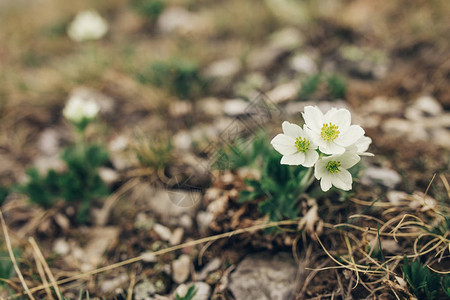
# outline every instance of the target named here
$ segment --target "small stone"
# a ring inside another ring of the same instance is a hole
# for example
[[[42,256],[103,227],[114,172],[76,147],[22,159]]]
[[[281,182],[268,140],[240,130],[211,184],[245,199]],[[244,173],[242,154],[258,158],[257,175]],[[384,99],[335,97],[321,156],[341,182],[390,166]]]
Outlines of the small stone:
[[[172,144],[173,144],[175,148],[182,150],[187,150],[191,148],[193,143],[192,139],[188,131],[179,131],[173,136],[172,140]]]
[[[134,290],[134,295],[133,295],[135,300],[146,300],[151,299],[150,297],[156,293],[156,289],[155,284],[147,280],[144,280],[144,281],[135,285]]]
[[[186,101],[178,101],[170,103],[169,108],[169,112],[172,117],[177,118],[191,114],[193,109],[192,102]]]
[[[188,279],[190,272],[191,264],[191,260],[189,256],[183,253],[180,257],[172,262],[172,276],[174,281],[179,284],[184,282]]]
[[[52,128],[47,128],[41,133],[37,142],[37,146],[38,148],[44,155],[49,156],[58,155],[60,150],[61,136],[61,135],[56,129]]]
[[[446,149],[450,150],[450,133],[448,129],[440,128],[436,128],[431,131],[431,139],[433,143],[442,147],[445,149]]]
[[[53,251],[59,255],[63,256],[67,255],[70,251],[70,246],[68,242],[61,238],[58,238],[54,243],[53,247]]]
[[[265,90],[267,84],[268,86],[268,81],[266,77],[260,72],[254,72],[245,76],[243,81],[237,82],[233,88],[233,89],[237,96],[246,97],[249,99],[254,99],[258,95],[260,90]]]
[[[215,218],[213,213],[209,212],[201,211],[197,214],[197,222],[198,228],[201,233],[206,233],[208,230],[209,226],[214,219]]]
[[[233,99],[229,100],[226,100],[223,104],[223,109],[226,114],[230,116],[237,116],[245,113],[245,111],[249,105],[249,103],[241,99]]]
[[[104,183],[108,186],[110,186],[119,180],[120,176],[116,171],[110,168],[102,167],[101,166],[98,170],[100,178],[101,178]]]
[[[402,201],[408,198],[408,194],[402,191],[392,190],[394,191],[389,191],[386,196],[389,201],[395,206],[400,206],[402,203]]]
[[[369,114],[375,113],[380,114],[398,114],[402,113],[403,109],[403,102],[399,99],[395,98],[377,97],[367,102],[369,103],[367,103],[364,107],[364,112],[367,112]]]
[[[248,55],[247,61],[248,69],[253,70],[263,71],[268,69],[273,66],[276,62],[286,54],[298,47],[302,44],[303,40],[302,36],[298,30],[294,28],[285,28],[272,34],[269,39],[269,43],[262,47],[254,50]]]
[[[303,41],[303,37],[301,33],[297,28],[293,27],[287,27],[273,33],[269,38],[271,47],[280,48],[286,51],[290,51],[302,45]]]
[[[442,114],[443,110],[442,106],[437,100],[430,96],[423,96],[418,99],[410,106],[405,110],[405,116],[409,119],[415,121],[422,119],[422,118],[431,116],[434,117]]]
[[[171,236],[169,240],[170,245],[172,245],[172,246],[180,244],[182,240],[184,233],[184,229],[180,227],[178,228],[177,228],[173,231]]]
[[[160,224],[154,224],[153,229],[155,232],[162,240],[169,241],[172,235],[172,234],[170,229]]]
[[[152,252],[146,252],[141,254],[141,257],[144,262],[149,262],[153,263],[157,261],[157,259],[156,255]]]
[[[294,294],[296,286],[296,281],[297,265],[292,257],[286,253],[273,254],[267,253],[250,254],[239,263],[235,271],[231,274],[231,278],[229,288],[233,294],[236,300],[246,300],[250,299],[267,300],[289,300]]]
[[[219,116],[223,114],[222,102],[218,99],[214,97],[209,97],[201,99],[197,102],[197,106],[200,111],[205,114],[209,116]]]
[[[61,229],[65,232],[66,232],[69,230],[70,226],[70,222],[68,218],[65,215],[58,213],[55,216],[55,221]]]
[[[267,97],[273,102],[276,103],[280,103],[296,99],[297,98],[300,87],[300,85],[298,81],[291,81],[293,82],[286,83],[278,86],[266,93]]]
[[[193,285],[194,285],[194,289],[196,290],[196,293],[192,300],[208,300],[210,295],[210,290],[211,290],[210,286],[206,283],[202,282],[193,282],[195,283],[182,284],[178,286],[173,295],[175,298],[177,294],[180,297],[185,297],[186,294],[189,288]]]
[[[49,170],[62,171],[66,169],[66,164],[61,159],[59,154],[54,154],[56,155],[48,156],[39,156],[34,160],[33,164],[40,174],[47,174]]]
[[[368,167],[365,171],[361,179],[361,183],[370,186],[379,183],[386,187],[391,188],[391,189],[398,185],[401,181],[401,176],[395,171],[391,169],[374,167]]]
[[[120,274],[119,276],[113,279],[109,280],[107,280],[101,283],[101,289],[103,293],[109,293],[113,291],[118,288],[124,284],[128,281],[128,277],[127,274]]]
[[[222,260],[219,258],[214,258],[204,267],[203,268],[200,273],[195,273],[195,280],[205,280],[209,273],[213,272],[220,268],[222,264]]]
[[[228,78],[236,76],[240,72],[241,68],[241,62],[236,58],[230,58],[228,59],[221,60],[212,63],[204,69],[203,73],[204,77],[209,78],[215,79],[224,78]]]
[[[318,72],[318,69],[315,63],[312,58],[305,54],[297,54],[290,59],[290,68],[295,71],[300,73],[309,74],[313,74]]]
[[[148,185],[141,189],[140,189],[138,197],[142,197],[148,207],[153,213],[161,218],[160,220],[166,224],[177,224],[180,218],[184,213],[191,217],[195,215],[199,207],[201,196],[200,191],[171,190],[159,189],[155,189],[150,185]],[[184,201],[192,204],[183,206],[178,204]]]
[[[104,258],[104,254],[107,249],[114,246],[118,240],[119,232],[120,232],[118,227],[108,226],[110,227],[97,227],[90,230],[89,235],[89,241],[84,249],[84,254],[81,260],[85,263],[87,269],[92,269],[98,266]]]
[[[422,96],[424,97],[420,97],[415,103],[414,106],[421,110],[423,112],[431,116],[436,116],[442,113],[443,109],[440,103],[434,98],[430,96]]]
[[[209,33],[211,26],[208,20],[195,13],[189,11],[183,8],[179,7],[169,7],[160,15],[157,21],[157,27],[159,31],[165,34],[177,34],[181,35],[194,34],[205,34]]]
[[[189,230],[192,228],[193,224],[192,218],[189,216],[185,214],[179,218],[179,225],[183,227],[184,229]]]
[[[153,227],[155,222],[153,218],[151,218],[146,214],[142,212],[139,212],[136,217],[134,224],[134,227],[137,229],[151,230]]]
[[[417,122],[412,122],[408,120],[396,118],[391,118],[386,120],[382,123],[382,127],[383,131],[392,136],[407,136],[409,141],[423,141],[428,139],[428,134],[423,126]]]

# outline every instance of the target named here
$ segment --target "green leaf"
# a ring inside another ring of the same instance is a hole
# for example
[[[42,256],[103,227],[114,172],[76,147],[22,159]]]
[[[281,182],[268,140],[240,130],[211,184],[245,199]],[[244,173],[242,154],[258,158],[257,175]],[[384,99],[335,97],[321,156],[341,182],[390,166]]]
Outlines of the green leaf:
[[[450,275],[448,274],[446,274],[444,278],[443,278],[441,283],[442,289],[447,296],[450,297]]]
[[[345,97],[347,86],[346,82],[343,78],[336,75],[328,75],[326,79],[327,82],[330,95],[333,99],[340,99]]]
[[[195,296],[197,294],[197,290],[194,285],[191,285],[188,289],[188,290],[184,296],[181,296],[177,293],[175,297],[176,300],[192,300]]]
[[[412,261],[412,262],[408,260],[406,256],[404,258],[403,272],[407,282],[415,295],[417,296],[422,288],[426,287],[427,283],[427,269],[417,260]]]
[[[315,74],[307,78],[302,82],[301,89],[299,94],[300,98],[304,99],[307,98],[313,94],[318,88],[319,84],[321,80],[321,75],[319,74]]]

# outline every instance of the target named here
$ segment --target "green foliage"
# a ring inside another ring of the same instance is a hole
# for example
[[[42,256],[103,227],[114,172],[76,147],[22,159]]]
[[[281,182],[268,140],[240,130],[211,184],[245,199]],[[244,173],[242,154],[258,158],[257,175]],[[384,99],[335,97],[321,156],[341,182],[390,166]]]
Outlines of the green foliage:
[[[299,95],[302,99],[310,97],[314,92],[318,89],[321,78],[320,74],[314,74],[314,75],[307,77],[302,83],[300,93]]]
[[[0,205],[4,202],[9,193],[10,189],[4,186],[0,186]]]
[[[341,77],[333,74],[325,75],[319,73],[310,76],[305,79],[302,83],[301,89],[299,93],[299,99],[306,99],[310,97],[319,90],[322,84],[326,85],[327,94],[333,99],[337,99],[344,98],[346,93],[347,85],[345,80]]]
[[[218,150],[216,154],[216,160],[213,165],[214,168],[221,170],[229,169],[230,170],[236,170],[240,168],[253,166],[254,168],[258,158],[262,158],[271,152],[271,147],[267,142],[267,135],[259,132],[249,146],[244,138],[239,138],[232,144],[227,145]]]
[[[404,256],[404,263],[402,268],[406,280],[410,288],[414,295],[416,295],[418,299],[438,299],[441,285],[443,290],[446,295],[450,290],[449,283],[450,279],[448,275],[441,279],[436,273],[430,271],[427,267],[423,265],[417,260],[411,261]]]
[[[4,250],[0,250],[0,288],[4,283],[5,282],[1,279],[9,279],[15,275],[15,272],[14,267],[9,255],[9,252]],[[19,251],[13,249],[14,255],[17,259],[20,255]]]
[[[280,164],[281,155],[274,151],[265,159],[260,180],[246,180],[245,183],[251,189],[241,191],[239,197],[239,202],[243,202],[250,201],[254,199],[266,199],[259,204],[260,211],[269,216],[270,221],[278,221],[284,218],[292,219],[298,216],[297,201],[298,197],[304,190],[306,186],[301,184],[303,178],[307,177],[308,169],[301,166],[293,167]]]
[[[170,164],[173,159],[173,148],[170,139],[165,138],[157,139],[149,139],[142,136],[138,136],[136,144],[134,144],[132,149],[135,153],[138,160],[142,166],[150,168],[159,168],[161,169],[166,167]]]
[[[298,196],[304,191],[306,185],[303,179],[309,177],[307,174],[308,169],[301,166],[293,167],[279,164],[282,156],[271,147],[265,134],[259,134],[248,147],[242,140],[238,140],[234,144],[224,147],[219,154],[222,154],[222,162],[220,166],[216,161],[216,167],[226,168],[233,170],[245,167],[249,167],[256,168],[261,170],[261,176],[260,180],[250,179],[243,180],[249,189],[240,192],[238,201],[241,203],[258,199],[263,201],[259,203],[259,208],[261,212],[269,216],[270,221],[278,221],[284,218],[293,218],[297,217],[298,211],[296,204]]]
[[[84,223],[87,221],[89,210],[93,199],[108,195],[108,190],[98,174],[98,168],[106,163],[108,159],[108,154],[102,146],[92,145],[85,147],[82,145],[66,149],[62,156],[67,166],[67,170],[62,172],[58,172],[51,170],[44,176],[40,175],[38,171],[34,168],[29,169],[27,172],[29,179],[27,183],[16,187],[17,191],[27,195],[31,202],[35,203],[44,207],[51,207],[57,200],[62,199],[68,202],[80,203],[77,218],[79,222]]]
[[[176,294],[175,299],[176,300],[192,300],[195,296],[197,294],[197,290],[194,285],[191,285],[186,293],[183,297],[178,295],[178,293]]]
[[[345,80],[343,78],[336,75],[330,75],[326,77],[326,81],[328,86],[328,90],[330,94],[330,96],[334,99],[339,99],[345,97],[347,85]]]
[[[447,296],[450,297],[450,276],[449,274],[445,274],[447,275],[443,278],[441,283],[442,289]]]
[[[149,83],[166,89],[179,97],[184,99],[193,97],[202,91],[206,84],[200,76],[199,73],[199,66],[193,62],[177,59],[167,61],[160,61],[152,63],[146,70],[138,74],[138,80],[142,83]]]
[[[162,0],[132,0],[131,4],[133,8],[137,11],[142,15],[146,17],[151,21],[155,21],[161,13],[162,13],[166,6],[166,2]]]

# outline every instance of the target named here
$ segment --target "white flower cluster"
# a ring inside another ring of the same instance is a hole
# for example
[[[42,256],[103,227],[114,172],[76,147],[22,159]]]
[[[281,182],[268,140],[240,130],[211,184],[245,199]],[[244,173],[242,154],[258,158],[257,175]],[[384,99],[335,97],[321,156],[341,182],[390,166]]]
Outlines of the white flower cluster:
[[[67,32],[70,38],[76,42],[80,42],[90,40],[96,40],[101,38],[107,33],[108,29],[108,24],[96,11],[92,10],[89,10],[78,13],[73,21],[70,25]]]
[[[272,139],[271,143],[275,149],[282,155],[281,164],[292,165],[301,165],[305,167],[314,167],[314,175],[320,182],[322,191],[328,191],[332,185],[343,190],[351,190],[352,186],[352,177],[348,169],[357,164],[360,160],[360,156],[373,156],[373,154],[366,152],[372,141],[369,137],[364,136],[364,130],[358,125],[351,125],[351,113],[346,109],[339,109],[333,108],[324,115],[317,106],[306,106],[304,113],[302,113],[305,123],[303,128],[295,124],[290,123],[286,121],[282,123],[283,134],[279,134]]]
[[[88,121],[94,119],[97,115],[100,109],[99,105],[93,100],[74,95],[70,98],[65,107],[63,111],[63,114],[65,118],[74,123],[80,123],[86,120]]]

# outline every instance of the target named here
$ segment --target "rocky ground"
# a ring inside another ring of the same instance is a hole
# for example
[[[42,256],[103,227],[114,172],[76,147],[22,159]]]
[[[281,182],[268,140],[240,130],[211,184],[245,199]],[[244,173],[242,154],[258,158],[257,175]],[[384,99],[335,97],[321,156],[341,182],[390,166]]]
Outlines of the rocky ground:
[[[30,237],[34,238],[64,297],[77,300],[80,290],[100,299],[174,299],[176,294],[183,296],[192,284],[197,288],[196,299],[410,299],[413,295],[402,273],[403,255],[419,255],[421,262],[443,273],[449,270],[448,218],[449,206],[450,95],[449,22],[450,5],[445,1],[317,1],[231,0],[227,1],[149,0],[77,1],[69,4],[62,1],[44,0],[31,3],[20,1],[0,1],[0,206],[25,282],[36,299],[58,298],[56,294],[39,286],[45,282]],[[351,110],[353,123],[360,124],[373,142],[369,150],[376,156],[363,158],[362,169],[350,193],[312,194],[312,189],[298,197],[299,219],[280,227],[276,234],[254,229],[215,239],[215,235],[264,224],[269,219],[257,209],[261,199],[239,204],[239,192],[247,188],[244,179],[259,178],[261,171],[255,164],[236,167],[229,161],[218,171],[218,151],[240,139],[250,146],[264,130],[267,144],[281,129],[281,121],[301,123],[301,113],[306,105],[316,105],[324,111],[334,106]],[[78,204],[62,201],[43,209],[12,187],[28,182],[26,170],[34,165],[42,175],[52,169],[66,169],[60,153],[77,139],[74,130],[61,113],[66,102],[73,95],[93,99],[101,107],[98,119],[87,128],[86,140],[104,145],[110,155],[107,163],[98,170],[109,191],[109,196],[94,199],[86,222],[77,221]],[[65,32],[78,11],[95,8],[110,26],[102,40],[73,42]],[[0,256],[6,265],[0,265],[0,277],[7,281],[0,288],[1,298],[25,292],[16,272],[4,271],[10,267],[6,236],[0,242]],[[195,242],[203,237],[213,237],[203,242]],[[169,248],[185,243],[180,249]]]

